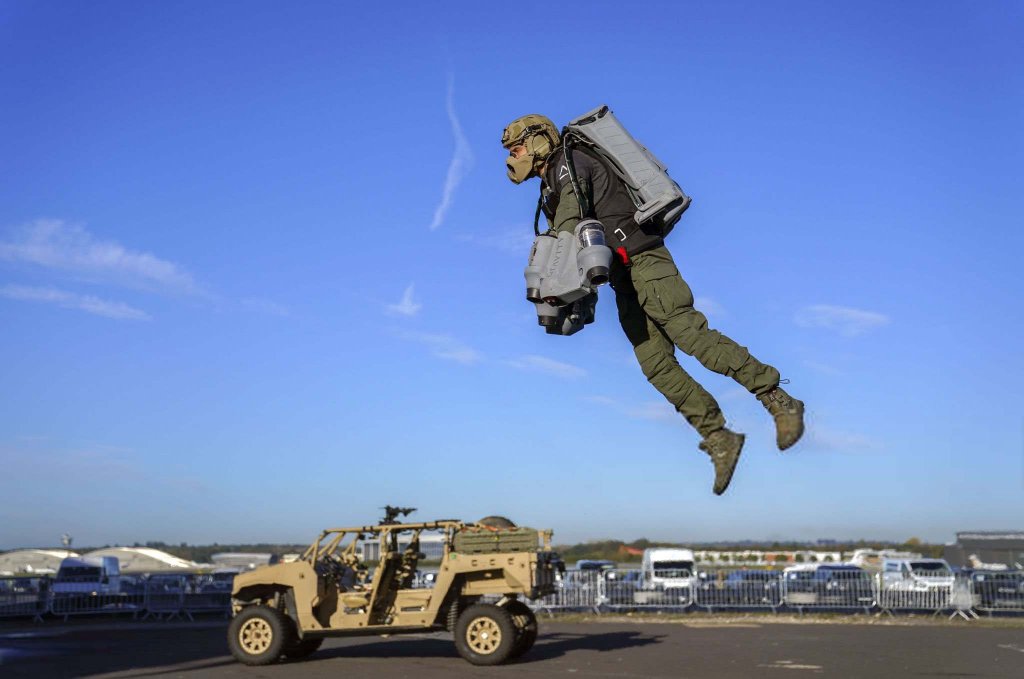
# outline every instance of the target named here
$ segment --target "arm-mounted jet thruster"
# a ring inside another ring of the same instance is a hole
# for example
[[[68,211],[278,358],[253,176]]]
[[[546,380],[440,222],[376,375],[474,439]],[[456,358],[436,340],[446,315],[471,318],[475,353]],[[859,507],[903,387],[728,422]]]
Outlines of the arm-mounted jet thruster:
[[[527,292],[527,300],[535,304],[539,323],[548,334],[571,335],[593,321],[597,297],[597,288],[608,282],[612,251],[606,246],[603,227],[598,220],[588,219],[579,222],[571,235],[567,230],[554,235],[541,234],[534,239],[525,273]]]

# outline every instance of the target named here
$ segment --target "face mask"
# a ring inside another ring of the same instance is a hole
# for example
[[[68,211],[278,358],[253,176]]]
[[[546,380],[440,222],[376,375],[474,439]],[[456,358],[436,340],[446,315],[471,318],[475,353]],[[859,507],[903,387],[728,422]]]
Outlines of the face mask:
[[[530,154],[524,154],[518,158],[511,156],[506,160],[507,174],[510,180],[515,184],[519,184],[535,175],[533,166],[534,164],[534,156]]]

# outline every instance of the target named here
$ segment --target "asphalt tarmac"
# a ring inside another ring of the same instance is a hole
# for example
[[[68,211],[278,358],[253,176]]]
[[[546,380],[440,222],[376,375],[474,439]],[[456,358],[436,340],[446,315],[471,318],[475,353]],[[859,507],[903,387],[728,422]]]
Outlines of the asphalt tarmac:
[[[452,677],[578,677],[667,678],[696,677],[725,678],[825,676],[848,677],[1024,677],[1024,628],[984,627],[970,624],[936,625],[724,623],[697,621],[678,623],[639,623],[627,622],[571,623],[541,619],[541,634],[533,650],[515,663],[490,668],[470,666],[456,654],[450,635],[435,634],[382,638],[374,637],[330,639],[308,660],[251,668],[238,663],[227,653],[224,622],[57,626],[41,625],[0,629],[0,677],[101,677],[105,679],[126,679],[130,677],[249,678],[264,677],[313,679],[318,677],[448,679]]]

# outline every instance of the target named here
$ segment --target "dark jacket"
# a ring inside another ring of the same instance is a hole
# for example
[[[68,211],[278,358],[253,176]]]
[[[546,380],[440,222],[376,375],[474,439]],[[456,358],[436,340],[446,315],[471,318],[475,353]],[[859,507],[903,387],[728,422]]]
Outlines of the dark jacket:
[[[636,207],[625,185],[601,159],[586,150],[577,148],[570,151],[580,191],[584,194],[585,216],[597,219],[604,227],[607,243],[614,251],[623,248],[630,257],[663,244],[663,240],[652,225],[639,226],[633,217]],[[563,150],[559,148],[548,158],[546,170],[542,180],[542,206],[551,229],[556,232],[564,230],[572,231],[581,218],[580,203],[573,188]]]

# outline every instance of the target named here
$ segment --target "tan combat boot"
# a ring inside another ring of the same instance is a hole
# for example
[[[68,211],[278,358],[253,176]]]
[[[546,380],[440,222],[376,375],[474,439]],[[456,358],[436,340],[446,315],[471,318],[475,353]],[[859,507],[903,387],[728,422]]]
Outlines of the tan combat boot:
[[[777,445],[780,450],[786,450],[797,442],[801,437],[804,431],[804,424],[803,420],[804,408],[803,402],[793,398],[785,392],[782,388],[778,386],[770,391],[757,397],[776,421]]]
[[[744,435],[722,428],[711,433],[699,444],[699,448],[710,456],[714,465],[716,474],[713,492],[717,495],[723,494],[729,485],[740,456],[745,439]]]

